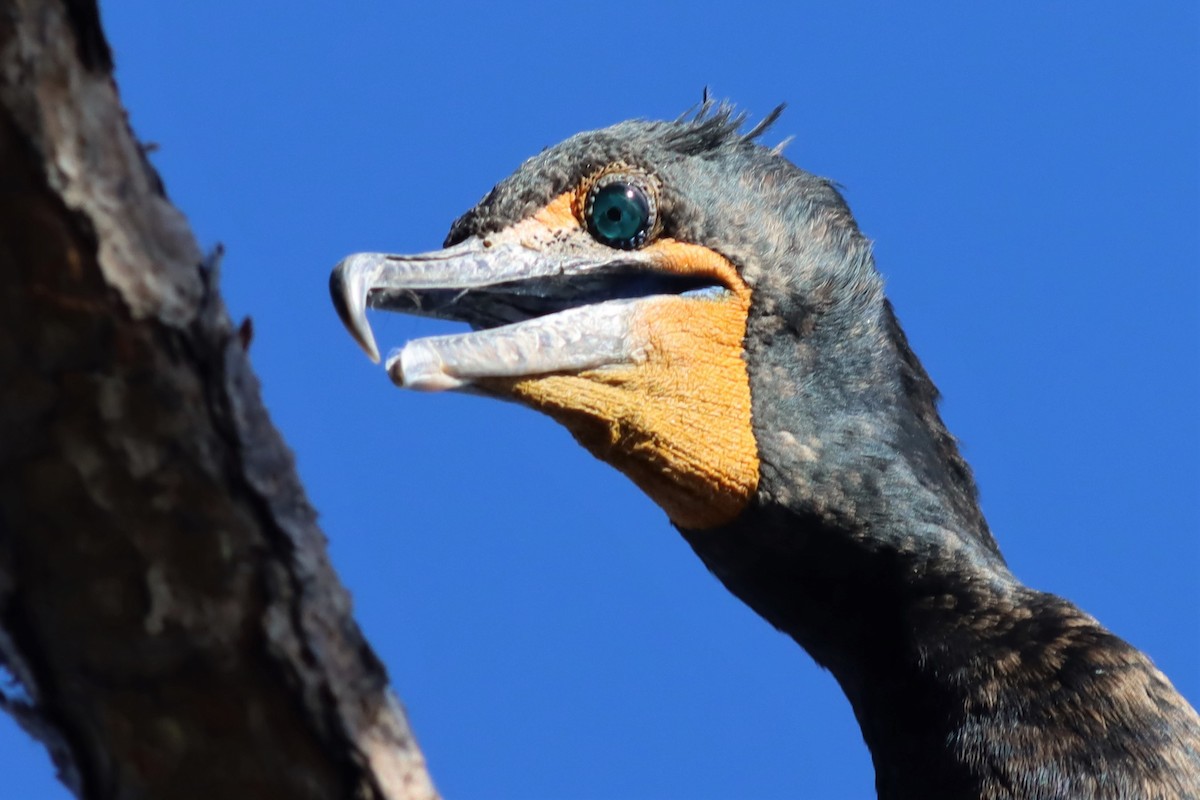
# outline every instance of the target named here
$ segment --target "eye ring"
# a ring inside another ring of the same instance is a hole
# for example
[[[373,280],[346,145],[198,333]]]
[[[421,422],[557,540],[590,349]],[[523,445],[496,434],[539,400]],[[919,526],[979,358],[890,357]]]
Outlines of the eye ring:
[[[619,249],[630,250],[640,248],[658,232],[658,211],[656,193],[650,181],[643,176],[627,172],[611,172],[598,177],[588,188],[583,209],[583,218],[589,233],[602,244]]]

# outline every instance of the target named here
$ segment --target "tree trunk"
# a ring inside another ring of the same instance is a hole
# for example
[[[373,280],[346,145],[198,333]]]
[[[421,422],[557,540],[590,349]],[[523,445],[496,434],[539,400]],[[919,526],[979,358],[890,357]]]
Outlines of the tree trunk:
[[[129,128],[111,76],[111,59],[94,0],[0,0],[0,660],[20,685],[0,696],[0,703],[48,747],[66,784],[81,798],[436,798],[405,717],[378,662],[352,618],[349,598],[328,564],[323,537],[293,468],[292,456],[268,419],[247,359],[248,325],[235,329],[217,292],[219,253],[204,257]]]

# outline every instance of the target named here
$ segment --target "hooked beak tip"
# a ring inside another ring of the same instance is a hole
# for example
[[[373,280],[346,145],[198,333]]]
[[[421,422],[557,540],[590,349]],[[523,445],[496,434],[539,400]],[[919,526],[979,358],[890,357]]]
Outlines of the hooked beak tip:
[[[330,290],[333,303],[341,320],[350,334],[374,363],[380,363],[380,354],[365,313],[369,287],[368,283],[374,272],[374,263],[365,253],[346,257],[335,267],[330,277]]]

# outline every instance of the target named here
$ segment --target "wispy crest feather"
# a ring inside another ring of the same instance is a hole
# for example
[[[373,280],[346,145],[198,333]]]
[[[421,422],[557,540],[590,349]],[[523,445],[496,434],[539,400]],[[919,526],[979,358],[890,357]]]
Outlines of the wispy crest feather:
[[[727,101],[716,101],[710,97],[706,87],[702,101],[699,106],[689,109],[671,124],[677,128],[665,136],[662,143],[666,148],[683,155],[696,155],[729,145],[753,141],[763,135],[780,117],[786,106],[781,103],[745,133],[740,132],[748,117],[746,112],[738,111],[733,104]]]

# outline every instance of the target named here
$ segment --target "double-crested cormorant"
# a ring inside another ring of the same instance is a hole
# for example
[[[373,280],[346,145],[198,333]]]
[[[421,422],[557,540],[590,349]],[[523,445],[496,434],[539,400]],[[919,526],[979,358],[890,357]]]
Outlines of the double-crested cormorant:
[[[1062,598],[1026,587],[1009,572],[978,506],[973,477],[937,412],[938,393],[907,343],[875,270],[870,247],[835,187],[753,141],[779,114],[740,134],[743,117],[707,101],[698,114],[671,122],[634,121],[573,137],[529,160],[453,224],[443,250],[412,256],[361,254],[346,258],[331,276],[333,299],[347,327],[375,360],[380,357],[364,315],[367,306],[468,322],[476,332],[414,340],[387,359],[393,381],[418,390],[458,389],[517,400],[561,421],[590,452],[621,470],[659,504],[707,566],[730,590],[832,672],[850,700],[875,763],[878,794],[890,798],[1200,798],[1200,718],[1148,658]]]

